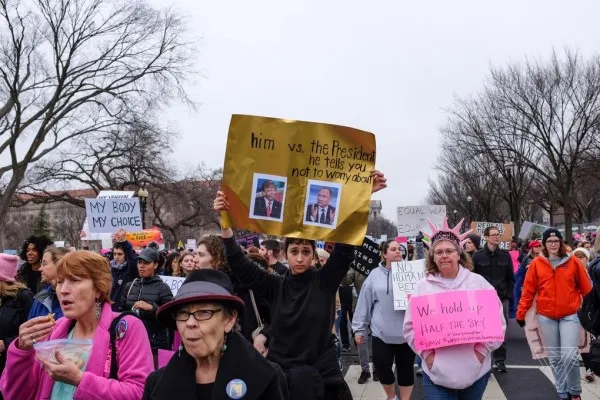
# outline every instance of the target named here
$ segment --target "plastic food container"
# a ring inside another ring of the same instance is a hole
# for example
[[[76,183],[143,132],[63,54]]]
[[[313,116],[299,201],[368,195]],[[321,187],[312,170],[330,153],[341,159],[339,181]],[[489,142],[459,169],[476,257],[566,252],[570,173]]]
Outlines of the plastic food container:
[[[69,360],[77,365],[81,368],[89,357],[92,348],[93,340],[63,339],[56,340],[46,341],[34,344],[34,348],[37,358],[44,361],[49,361],[54,363],[58,363],[56,359],[56,352],[59,352],[64,358]]]

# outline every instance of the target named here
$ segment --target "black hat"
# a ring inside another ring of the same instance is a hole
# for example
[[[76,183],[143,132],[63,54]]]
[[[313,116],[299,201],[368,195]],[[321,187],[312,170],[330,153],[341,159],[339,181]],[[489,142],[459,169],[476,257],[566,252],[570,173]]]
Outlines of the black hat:
[[[480,249],[481,239],[481,238],[479,235],[475,234],[470,234],[466,237],[475,245],[476,249]]]
[[[150,247],[148,247],[143,249],[138,257],[138,258],[148,262],[159,262],[160,258],[160,254],[154,249]]]
[[[231,307],[236,310],[241,314],[244,310],[244,303],[239,297],[235,296],[232,282],[224,272],[212,269],[199,269],[191,272],[179,289],[174,299],[160,307],[157,311],[157,318],[163,325],[169,328],[176,329],[175,321],[172,315],[172,311],[185,304],[200,302],[212,302],[221,303]]]
[[[558,229],[554,228],[549,228],[543,232],[542,239],[542,244],[546,245],[545,244],[549,237],[555,237],[559,238],[562,243],[564,240],[561,233]]]

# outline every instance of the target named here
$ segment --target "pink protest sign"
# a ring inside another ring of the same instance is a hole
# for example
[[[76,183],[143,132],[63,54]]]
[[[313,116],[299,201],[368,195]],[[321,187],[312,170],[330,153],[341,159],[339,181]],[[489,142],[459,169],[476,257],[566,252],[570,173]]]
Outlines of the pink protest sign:
[[[428,295],[410,296],[410,306],[413,323],[415,348],[419,350],[426,350],[466,343],[496,342],[504,340],[504,332],[501,317],[501,306],[495,290],[466,290],[462,291],[452,291]]]

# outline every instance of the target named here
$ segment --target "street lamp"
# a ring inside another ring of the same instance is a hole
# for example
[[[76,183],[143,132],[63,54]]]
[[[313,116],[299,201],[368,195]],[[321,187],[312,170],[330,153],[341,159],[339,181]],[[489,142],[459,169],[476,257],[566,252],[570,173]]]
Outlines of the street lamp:
[[[457,218],[458,218],[457,216],[458,212],[455,208],[453,211],[454,217],[454,224],[458,223],[457,222]]]
[[[467,200],[468,204],[468,210],[469,216],[468,214],[469,223],[473,222],[472,221],[472,202],[473,198],[470,196],[468,196],[466,200]]]
[[[137,194],[140,199],[140,209],[142,216],[142,229],[145,229],[145,217],[147,205],[147,199],[149,195],[148,191],[143,188],[143,187],[138,190]]]

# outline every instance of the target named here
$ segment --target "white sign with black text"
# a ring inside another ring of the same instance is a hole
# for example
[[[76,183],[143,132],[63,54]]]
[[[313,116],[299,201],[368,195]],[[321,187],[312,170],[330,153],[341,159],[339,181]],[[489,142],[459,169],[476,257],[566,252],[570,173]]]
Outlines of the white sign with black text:
[[[413,292],[419,282],[425,278],[425,259],[420,259],[422,260],[394,262],[391,269],[393,286],[394,310],[407,310],[409,297]]]
[[[182,285],[186,278],[182,277],[176,277],[160,275],[158,276],[168,285],[172,292],[173,296],[176,296],[179,289]]]
[[[88,221],[88,227],[90,232],[101,233],[114,233],[122,229],[129,232],[133,232],[142,231],[142,221],[139,202],[139,198],[121,198],[119,199],[85,199],[86,209]]]
[[[430,233],[429,220],[439,229],[442,225],[444,216],[446,215],[446,205],[423,205],[421,206],[405,206],[397,208],[397,216],[398,236],[403,237],[415,237],[419,235],[419,232]]]

